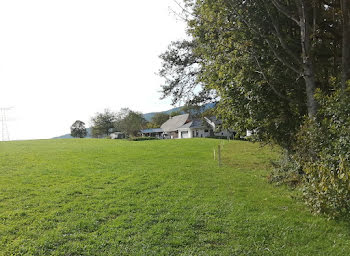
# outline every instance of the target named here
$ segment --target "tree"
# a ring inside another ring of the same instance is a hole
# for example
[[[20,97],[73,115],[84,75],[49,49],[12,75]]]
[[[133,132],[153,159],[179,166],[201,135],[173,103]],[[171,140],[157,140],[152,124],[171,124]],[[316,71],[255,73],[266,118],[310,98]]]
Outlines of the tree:
[[[95,116],[91,118],[92,128],[92,137],[97,138],[107,136],[111,133],[112,133],[115,126],[115,123],[117,119],[116,114],[112,112],[108,109],[105,109],[103,113],[96,113],[96,115]]]
[[[180,110],[175,110],[177,111],[174,111],[170,113],[170,117],[172,117],[177,116],[182,114],[184,113]]]
[[[318,110],[318,104],[315,98],[316,88],[328,94],[334,90],[333,79],[347,81],[349,47],[345,42],[349,33],[347,26],[349,8],[346,0],[332,0],[328,1],[286,0],[255,1],[227,0],[201,0],[184,0],[184,7],[188,23],[188,32],[191,36],[189,40],[172,43],[167,51],[161,55],[163,63],[160,75],[166,79],[163,88],[163,97],[171,96],[174,103],[184,100],[191,102],[219,101],[217,112],[227,126],[233,127],[237,130],[259,128],[257,138],[262,141],[276,143],[289,150],[296,134],[306,115],[314,119]]]
[[[341,10],[343,23],[343,31],[342,35],[343,39],[342,46],[342,66],[343,70],[342,81],[342,86],[343,90],[347,88],[347,83],[350,78],[350,46],[349,48],[350,42],[350,4],[348,0],[340,0]]]
[[[77,138],[83,138],[87,136],[87,130],[85,126],[85,123],[79,120],[76,120],[72,125],[70,129],[71,129],[71,136]]]
[[[130,136],[137,136],[138,133],[147,126],[147,122],[143,116],[143,114],[138,112],[133,111],[127,108],[123,108],[117,115],[117,120],[115,123],[115,128],[120,131],[121,131]]]
[[[187,113],[194,119],[198,119],[202,118],[203,114],[203,113],[205,110],[205,105],[189,104],[185,104],[187,105],[183,106],[181,110],[185,113]]]
[[[276,141],[281,145],[288,146],[288,139],[280,134],[292,134],[293,129],[300,124],[299,115],[294,115],[294,111],[300,111],[302,116],[304,112],[303,103],[304,96],[300,88],[300,82],[292,72],[286,72],[286,69],[274,60],[274,55],[270,54],[267,44],[261,43],[242,22],[234,21],[238,17],[226,1],[208,1],[204,4],[197,2],[193,9],[193,18],[188,22],[192,36],[192,42],[177,44],[181,49],[173,50],[174,45],[162,56],[164,64],[160,74],[165,75],[174,83],[167,83],[167,90],[163,89],[164,95],[171,96],[177,101],[179,96],[176,92],[183,89],[185,83],[177,84],[178,79],[171,80],[171,72],[185,71],[176,77],[182,77],[189,73],[188,69],[197,71],[192,73],[187,89],[195,88],[195,83],[206,89],[201,93],[196,87],[196,94],[191,101],[197,102],[217,101],[221,102],[217,105],[217,113],[224,121],[227,128],[233,128],[238,131],[259,127],[260,140]],[[252,18],[263,14],[258,6],[251,6],[252,17],[245,13],[245,16]],[[290,103],[286,95],[290,95],[295,100]],[[268,78],[273,74],[277,74],[274,79]],[[189,63],[189,67],[183,69]],[[255,52],[264,53],[260,55]]]
[[[157,113],[152,117],[151,122],[153,128],[158,128],[169,119],[169,115],[165,113],[161,112],[159,113]]]

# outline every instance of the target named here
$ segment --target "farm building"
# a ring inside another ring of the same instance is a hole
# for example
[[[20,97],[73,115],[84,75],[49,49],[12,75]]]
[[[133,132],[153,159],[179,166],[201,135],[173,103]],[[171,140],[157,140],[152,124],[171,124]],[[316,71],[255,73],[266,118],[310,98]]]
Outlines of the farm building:
[[[170,117],[166,122],[162,124],[161,129],[163,129],[163,134],[164,138],[168,138],[173,139],[179,138],[179,133],[178,129],[187,123],[191,122],[190,121],[189,114],[182,114],[184,115],[173,116],[175,117]]]
[[[192,120],[189,114],[185,114],[171,117],[159,128],[142,130],[141,133],[143,137],[154,137],[168,139],[176,139],[193,138],[200,137],[202,138],[218,136],[223,137],[233,137],[234,132],[227,130],[220,130],[220,126],[222,122],[214,117],[208,118],[204,118],[204,120],[200,120],[196,119]]]
[[[120,132],[115,132],[113,133],[112,133],[109,135],[111,139],[125,139],[125,137],[126,137],[124,133]]]
[[[153,128],[149,129],[146,129],[141,131],[143,137],[148,137],[163,138],[163,129],[161,128]]]

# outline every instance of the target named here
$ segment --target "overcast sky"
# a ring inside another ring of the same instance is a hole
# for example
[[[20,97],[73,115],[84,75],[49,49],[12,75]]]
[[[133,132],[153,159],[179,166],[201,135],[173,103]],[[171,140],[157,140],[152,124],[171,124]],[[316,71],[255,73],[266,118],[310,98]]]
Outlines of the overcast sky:
[[[10,0],[0,2],[0,107],[14,107],[8,114],[10,120],[8,124],[11,139],[17,140],[28,139],[45,139],[69,133],[69,127],[75,120],[79,119],[89,124],[90,117],[95,113],[102,111],[106,108],[116,111],[124,106],[143,113],[166,110],[172,107],[169,100],[159,100],[162,81],[156,74],[160,67],[159,54],[163,52],[171,41],[185,38],[185,25],[174,16],[170,10],[177,7],[172,0],[136,0],[130,1],[108,0]]]

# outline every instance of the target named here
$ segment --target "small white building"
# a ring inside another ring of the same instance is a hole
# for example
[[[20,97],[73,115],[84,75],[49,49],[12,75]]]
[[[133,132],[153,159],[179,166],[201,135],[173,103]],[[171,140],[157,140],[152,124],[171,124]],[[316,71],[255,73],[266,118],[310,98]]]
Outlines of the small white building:
[[[116,132],[112,133],[109,135],[111,139],[125,139],[126,137],[124,133],[120,132]]]

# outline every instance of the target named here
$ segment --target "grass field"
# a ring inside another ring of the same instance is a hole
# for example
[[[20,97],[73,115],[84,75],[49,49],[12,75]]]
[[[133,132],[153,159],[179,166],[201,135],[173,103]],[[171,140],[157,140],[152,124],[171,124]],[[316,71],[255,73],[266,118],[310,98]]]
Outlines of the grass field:
[[[0,255],[285,255],[350,255],[350,226],[344,222],[330,221],[322,217],[311,215],[294,192],[282,187],[276,187],[267,183],[266,178],[270,168],[269,162],[276,157],[276,153],[248,142],[233,142],[225,144],[223,153],[224,165],[221,169],[213,159],[213,148],[221,141],[206,139],[151,141],[138,142],[84,139],[80,140],[54,140],[0,143]]]

